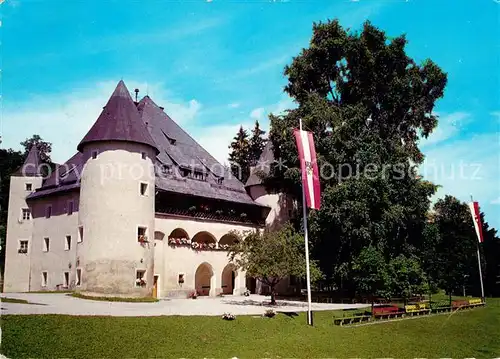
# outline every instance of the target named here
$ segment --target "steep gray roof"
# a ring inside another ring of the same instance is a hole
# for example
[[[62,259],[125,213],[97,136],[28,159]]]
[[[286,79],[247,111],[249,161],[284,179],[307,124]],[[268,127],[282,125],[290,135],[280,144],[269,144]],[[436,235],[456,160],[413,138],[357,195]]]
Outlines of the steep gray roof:
[[[39,151],[36,144],[32,145],[28,154],[23,164],[12,176],[26,176],[30,177],[39,176],[43,176],[40,165],[42,164]]]
[[[80,143],[77,148],[80,153],[84,145],[91,142],[115,140],[116,141],[127,141],[145,144],[157,149],[155,143],[141,120],[135,104],[132,99],[128,90],[123,81],[120,81],[97,120]]]
[[[271,141],[268,141],[265,146],[256,166],[251,168],[251,173],[244,187],[249,187],[254,185],[258,185],[262,184],[262,180],[260,175],[268,175],[270,171],[270,166],[274,160],[274,156],[273,149]]]
[[[242,183],[231,174],[229,169],[223,166],[167,115],[149,96],[145,96],[138,104],[138,109],[142,119],[145,123],[160,152],[157,157],[157,173],[156,184],[157,188],[167,191],[248,204],[258,205],[246,192]],[[183,169],[202,174],[207,177],[203,181],[187,177],[183,177],[181,173]],[[160,170],[164,167],[169,168],[169,173],[165,173]]]
[[[138,104],[134,104],[124,84],[120,82],[107,104],[112,116],[108,114],[105,108],[94,125],[78,146],[79,151],[85,143],[101,140],[129,140],[152,145],[158,152],[156,159],[156,187],[160,190],[263,207],[252,200],[245,190],[244,185],[232,175],[229,169],[223,166],[167,115],[149,96],[145,96]],[[31,199],[78,188],[81,174],[83,169],[83,155],[78,152],[65,163],[57,167],[50,177],[44,181],[42,188],[27,197]],[[184,170],[196,172],[202,176],[203,180],[182,176]],[[118,119],[123,119],[118,123],[119,129],[110,128],[109,123]],[[141,134],[139,139],[136,135],[144,129],[145,134]],[[127,122],[131,127],[124,126]]]

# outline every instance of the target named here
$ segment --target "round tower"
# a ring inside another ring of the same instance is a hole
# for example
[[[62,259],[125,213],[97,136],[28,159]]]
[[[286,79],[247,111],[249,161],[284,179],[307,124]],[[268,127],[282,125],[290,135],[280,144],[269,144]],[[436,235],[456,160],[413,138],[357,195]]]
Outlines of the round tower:
[[[82,270],[81,291],[93,295],[138,297],[151,295],[152,291],[154,270],[154,246],[155,180],[154,163],[158,150],[138,112],[136,106],[123,82],[121,80],[96,122],[78,146],[78,150],[83,154],[84,166],[81,178],[79,216],[80,236],[79,265]]]

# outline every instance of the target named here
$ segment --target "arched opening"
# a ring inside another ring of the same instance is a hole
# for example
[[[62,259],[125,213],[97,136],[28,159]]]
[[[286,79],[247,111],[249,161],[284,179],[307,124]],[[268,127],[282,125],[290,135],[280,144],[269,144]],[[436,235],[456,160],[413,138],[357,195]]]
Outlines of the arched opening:
[[[219,241],[219,248],[222,249],[227,249],[234,244],[238,242],[238,240],[236,236],[232,234],[227,234],[223,236],[222,236]]]
[[[246,278],[246,287],[250,292],[252,294],[256,294],[256,288],[257,286],[256,279],[252,277],[248,276]]]
[[[199,265],[196,271],[195,276],[195,288],[199,296],[208,296],[210,293],[213,274],[213,270],[211,265],[205,262]]]
[[[233,294],[234,292],[237,274],[237,271],[235,265],[231,263],[230,263],[225,266],[225,267],[222,272],[221,283],[222,293],[225,294]]]
[[[168,238],[171,239],[184,239],[189,240],[189,237],[187,233],[184,229],[180,228],[175,228],[170,234]],[[156,235],[156,232],[155,233]]]
[[[155,231],[154,234],[154,238],[155,240],[159,240],[162,241],[164,239],[165,235],[163,232],[159,231]]]
[[[199,232],[192,238],[192,242],[203,243],[209,244],[210,243],[216,243],[216,240],[214,236],[208,232],[204,231],[203,232]]]

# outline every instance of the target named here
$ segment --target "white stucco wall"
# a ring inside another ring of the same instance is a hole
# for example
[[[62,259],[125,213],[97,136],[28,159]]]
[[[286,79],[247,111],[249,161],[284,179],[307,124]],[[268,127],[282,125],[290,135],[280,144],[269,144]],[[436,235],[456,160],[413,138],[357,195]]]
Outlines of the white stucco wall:
[[[155,222],[155,230],[165,234],[164,240],[155,240],[155,274],[159,275],[159,296],[168,296],[183,295],[196,288],[196,270],[203,264],[210,268],[212,273],[210,287],[210,295],[215,295],[223,291],[222,284],[222,274],[224,270],[230,263],[226,251],[212,250],[201,250],[197,251],[188,246],[172,246],[168,244],[168,238],[175,229],[183,229],[191,240],[200,232],[207,232],[212,235],[217,243],[225,235],[234,230],[242,232],[255,229],[255,226],[185,218],[181,218],[158,213]],[[245,289],[245,272],[236,271],[234,294],[241,294]],[[179,285],[178,280],[180,273],[184,274],[184,283]],[[226,279],[230,279],[230,270],[226,270]]]
[[[270,207],[271,209],[266,219],[266,226],[274,229],[285,223],[290,217],[290,211],[292,211],[294,207],[293,202],[290,197],[282,193],[267,193],[264,186],[260,185],[256,185],[249,188],[249,194],[256,203]]]
[[[7,227],[5,269],[4,274],[4,292],[10,292],[29,291],[30,256],[32,243],[33,219],[22,221],[22,208],[29,208],[26,202],[26,197],[33,191],[41,186],[42,181],[42,177],[28,177],[12,176],[10,179],[10,188],[8,210]],[[20,240],[28,240],[28,254],[23,254],[18,253]],[[32,191],[26,191],[26,183],[32,184]]]
[[[64,287],[64,273],[69,271],[69,287],[76,285],[76,270],[82,266],[77,264],[80,250],[81,252],[81,244],[78,244],[78,191],[68,193],[64,193],[54,196],[38,199],[32,202],[32,207],[34,216],[33,225],[32,245],[30,249],[31,265],[31,278],[30,291],[52,290],[56,290],[57,286]],[[49,219],[45,217],[45,210],[48,205],[52,205],[52,214]],[[42,287],[42,272],[47,271],[47,285]],[[74,203],[74,210],[72,214],[68,214],[67,209],[70,200]],[[69,251],[65,249],[66,236],[71,236],[71,243]],[[49,251],[44,252],[44,239],[49,237]]]
[[[89,294],[139,296],[150,295],[153,281],[153,263],[154,247],[153,243],[141,245],[136,238],[139,225],[147,228],[146,236],[153,242],[155,183],[154,169],[152,160],[155,156],[153,149],[148,146],[124,142],[100,142],[87,145],[84,149],[85,164],[81,181],[81,195],[79,225],[83,227],[84,239],[82,246],[83,258],[85,268],[82,289]],[[135,286],[136,270],[146,270],[146,287],[140,288]],[[148,184],[146,195],[140,195],[140,186],[143,182]],[[97,158],[92,159],[93,150],[98,150]],[[142,151],[147,154],[144,160],[141,155]]]

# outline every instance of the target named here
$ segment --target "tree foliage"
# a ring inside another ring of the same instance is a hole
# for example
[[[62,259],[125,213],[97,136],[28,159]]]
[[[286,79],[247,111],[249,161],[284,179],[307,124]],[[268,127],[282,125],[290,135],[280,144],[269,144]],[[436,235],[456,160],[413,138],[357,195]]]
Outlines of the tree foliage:
[[[26,156],[30,150],[33,145],[36,145],[39,152],[41,161],[45,163],[52,163],[51,156],[52,147],[52,143],[44,141],[39,135],[35,134],[33,136],[20,143],[24,148],[24,155]]]
[[[250,170],[250,163],[249,152],[250,144],[248,139],[248,135],[247,131],[243,129],[243,126],[241,126],[238,132],[231,143],[229,147],[230,148],[229,161],[232,174],[241,181],[245,183],[249,176]]]
[[[257,119],[254,127],[252,131],[252,135],[250,139],[249,148],[250,166],[256,166],[259,159],[262,153],[267,141],[263,136],[267,133],[263,130],[262,130]]]
[[[239,239],[237,243],[231,247],[229,254],[230,260],[240,269],[246,271],[248,275],[254,277],[271,288],[271,297],[272,303],[275,303],[275,297],[274,288],[282,279],[288,276],[293,276],[302,278],[306,278],[306,269],[304,251],[304,240],[303,236],[295,231],[291,225],[287,224],[276,231],[265,230],[263,231],[253,231],[245,233],[234,233]],[[310,265],[311,281],[313,282],[321,278],[321,274],[315,262],[311,261]]]
[[[405,53],[406,40],[404,35],[389,40],[384,32],[366,21],[361,32],[348,32],[336,20],[314,25],[310,46],[302,51],[284,71],[289,80],[285,90],[297,103],[299,107],[281,116],[271,116],[270,138],[277,161],[272,167],[265,184],[300,199],[300,167],[292,130],[302,118],[304,129],[313,132],[320,171],[322,194],[322,208],[318,211],[310,211],[309,218],[313,255],[328,278],[339,284],[341,271],[347,279],[343,284],[353,291],[361,284],[355,278],[353,258],[363,258],[362,250],[373,245],[386,262],[401,255],[410,258],[422,247],[422,232],[425,226],[431,197],[438,187],[420,178],[415,168],[424,160],[418,146],[419,138],[428,136],[437,125],[437,119],[433,111],[436,100],[442,97],[447,80],[444,72],[429,59],[419,65]]]
[[[229,156],[229,160],[231,168],[232,174],[242,182],[246,183],[250,175],[251,167],[256,166],[258,160],[259,160],[267,140],[264,138],[265,132],[261,129],[258,121],[256,121],[253,129],[251,132],[251,136],[249,139],[248,131],[241,126],[238,132],[231,143],[229,147],[231,150]]]

